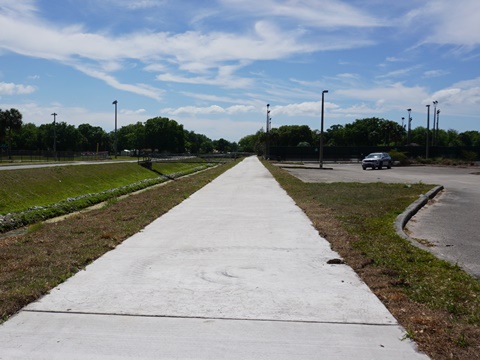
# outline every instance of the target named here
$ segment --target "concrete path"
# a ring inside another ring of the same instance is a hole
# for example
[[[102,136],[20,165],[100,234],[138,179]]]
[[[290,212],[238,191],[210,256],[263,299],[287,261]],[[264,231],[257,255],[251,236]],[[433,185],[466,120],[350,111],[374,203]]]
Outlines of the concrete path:
[[[390,313],[347,265],[328,265],[327,261],[338,256],[312,226],[309,220],[255,157],[246,159],[138,233],[36,302],[31,304],[0,327],[0,359],[294,359],[425,359],[408,340],[401,341],[404,333]]]

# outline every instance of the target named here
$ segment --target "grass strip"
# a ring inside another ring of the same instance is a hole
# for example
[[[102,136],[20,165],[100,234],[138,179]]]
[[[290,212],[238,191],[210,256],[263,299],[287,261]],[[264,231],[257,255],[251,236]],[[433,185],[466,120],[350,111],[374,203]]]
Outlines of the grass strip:
[[[59,223],[44,223],[33,226],[28,234],[14,237],[0,238],[0,321],[5,320],[24,306],[38,298],[108,251],[114,248],[125,239],[138,232],[147,225],[236,164],[232,162],[220,166],[166,183],[162,186],[138,193],[121,200],[111,199],[104,208],[73,216]]]
[[[121,164],[93,166],[67,166],[59,171],[55,168],[35,169],[24,171],[11,171],[2,178],[4,187],[0,193],[4,193],[1,203],[3,208],[10,212],[6,215],[0,215],[0,233],[79,210],[154,185],[213,166],[213,164],[171,163],[153,164],[152,170],[148,170],[135,164]],[[14,210],[29,205],[28,209],[18,212]],[[63,199],[59,202],[51,203],[55,199]],[[40,205],[34,201],[42,203],[49,202],[45,205]],[[81,190],[91,190],[87,194]],[[60,197],[70,195],[67,199]],[[56,185],[57,178],[60,185]],[[44,191],[39,194],[35,191]],[[35,196],[31,196],[32,190]],[[133,179],[138,181],[132,183]]]
[[[305,212],[319,232],[357,273],[388,308],[406,330],[409,337],[416,341],[420,349],[434,359],[480,359],[480,282],[466,273],[459,267],[438,259],[431,254],[415,247],[395,233],[394,222],[397,216],[421,194],[430,190],[433,186],[418,184],[413,185],[373,183],[369,184],[349,183],[304,183],[284,170],[269,163],[263,162],[281,185]]]

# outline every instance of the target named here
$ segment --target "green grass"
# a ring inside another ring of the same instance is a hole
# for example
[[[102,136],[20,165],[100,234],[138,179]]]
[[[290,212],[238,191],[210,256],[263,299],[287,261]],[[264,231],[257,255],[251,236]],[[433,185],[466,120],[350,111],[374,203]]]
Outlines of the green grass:
[[[44,206],[54,204],[64,200],[86,194],[93,194],[131,184],[142,180],[158,178],[158,174],[142,167],[135,163],[112,163],[114,164],[90,165],[82,165],[39,168],[40,169],[21,169],[0,171],[0,214],[22,211],[34,206]],[[188,172],[199,164],[165,163],[154,165],[154,169],[166,175],[181,172]]]

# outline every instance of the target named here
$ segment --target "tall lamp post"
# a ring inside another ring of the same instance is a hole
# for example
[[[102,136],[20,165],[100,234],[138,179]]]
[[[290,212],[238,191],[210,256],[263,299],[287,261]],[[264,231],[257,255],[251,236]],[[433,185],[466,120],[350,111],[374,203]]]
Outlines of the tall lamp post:
[[[270,119],[270,115],[269,117],[270,109],[269,111],[270,104],[267,104],[266,107],[267,107],[266,116],[266,130],[265,149],[265,159],[268,159],[269,157],[269,143],[268,145],[269,139],[269,135]]]
[[[54,131],[54,140],[53,144],[54,158],[56,162],[57,160],[56,143],[56,117],[58,114],[54,112],[54,113],[50,114],[54,117],[53,125]]]
[[[329,90],[323,90],[322,93],[321,112],[321,122],[320,137],[319,156],[319,168],[322,169],[323,167],[323,143],[324,123],[324,94],[329,92],[327,91]]]
[[[438,103],[438,101],[433,101],[434,108],[433,113],[432,133],[432,138],[431,142],[433,147],[435,144],[435,139],[436,131],[435,133],[436,117],[436,107]]]
[[[428,104],[426,105],[427,109],[427,123],[426,140],[426,159],[430,158],[429,157],[429,138],[430,114],[430,104]]]
[[[411,129],[411,123],[412,119],[410,114],[412,109],[407,109],[408,113],[408,123],[407,140],[407,145],[411,144],[410,143]]]
[[[116,100],[111,103],[115,105],[115,131],[114,136],[115,136],[114,140],[114,144],[115,160],[117,157],[117,105],[118,101]]]
[[[440,109],[438,109],[436,113],[436,135],[435,140],[436,144],[434,145],[438,145],[439,131],[439,119]]]

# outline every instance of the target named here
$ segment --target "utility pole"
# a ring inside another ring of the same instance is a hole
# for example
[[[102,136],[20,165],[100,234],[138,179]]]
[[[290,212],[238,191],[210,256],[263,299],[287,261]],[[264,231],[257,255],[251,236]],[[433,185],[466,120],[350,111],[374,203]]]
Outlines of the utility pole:
[[[114,140],[114,144],[115,160],[117,157],[117,107],[118,101],[116,100],[111,103],[115,105],[115,131],[114,136],[115,136]]]
[[[430,114],[430,104],[428,104],[426,105],[427,109],[427,121],[426,138],[426,159],[430,158],[429,157],[429,138]]]
[[[54,157],[55,161],[57,161],[56,142],[56,117],[58,114],[54,112],[54,113],[50,114],[54,117],[53,125],[54,131],[54,141],[53,145]]]

